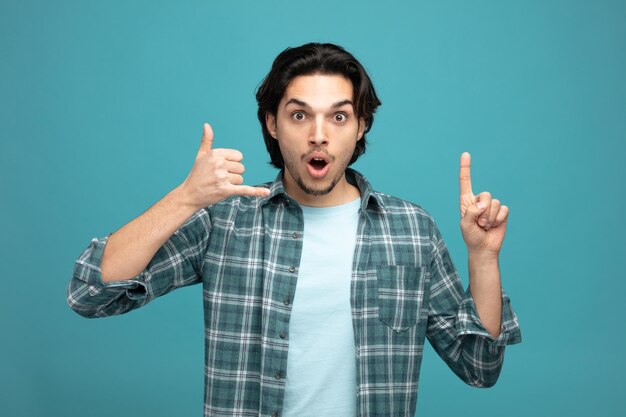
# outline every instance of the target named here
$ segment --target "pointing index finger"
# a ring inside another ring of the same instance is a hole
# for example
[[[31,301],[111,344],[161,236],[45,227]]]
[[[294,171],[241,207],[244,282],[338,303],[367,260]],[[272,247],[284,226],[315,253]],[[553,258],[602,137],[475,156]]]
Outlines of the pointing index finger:
[[[463,195],[472,194],[471,177],[470,166],[471,162],[471,158],[469,152],[465,152],[461,155],[460,164],[460,174],[459,178],[460,184],[460,194]]]

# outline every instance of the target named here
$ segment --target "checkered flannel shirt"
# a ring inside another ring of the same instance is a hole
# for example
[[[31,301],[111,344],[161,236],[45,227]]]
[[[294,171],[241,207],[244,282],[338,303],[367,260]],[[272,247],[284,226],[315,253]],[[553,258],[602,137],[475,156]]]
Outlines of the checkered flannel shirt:
[[[286,194],[279,174],[266,197],[233,197],[198,211],[161,247],[142,273],[126,281],[103,283],[100,268],[102,254],[108,237],[93,240],[77,261],[67,292],[68,305],[85,317],[104,317],[129,312],[179,287],[202,283],[205,321],[205,416],[281,416],[285,391],[290,319],[302,249],[303,215],[298,203]],[[505,345],[521,342],[519,325],[506,294],[502,292],[501,333],[495,341],[481,323],[469,290],[464,290],[441,235],[430,215],[417,205],[374,191],[362,175],[349,168],[346,178],[360,189],[361,197],[350,296],[354,334],[356,367],[355,394],[358,416],[415,416],[419,374],[425,337],[456,375],[471,386],[488,387],[496,382],[502,366]]]

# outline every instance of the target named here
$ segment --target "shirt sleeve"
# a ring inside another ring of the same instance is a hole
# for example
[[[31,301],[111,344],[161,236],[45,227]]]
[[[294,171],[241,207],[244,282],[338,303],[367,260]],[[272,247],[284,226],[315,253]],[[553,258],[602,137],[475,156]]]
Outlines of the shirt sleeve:
[[[430,267],[431,273],[431,288],[427,336],[435,351],[460,378],[469,385],[480,387],[489,387],[495,384],[499,376],[503,363],[505,346],[521,342],[521,334],[518,320],[510,305],[510,299],[502,289],[502,303],[501,332],[497,339],[493,338],[483,325],[478,315],[469,287],[464,291],[457,271],[451,259],[444,241],[433,222],[432,250]]]
[[[191,285],[201,281],[204,255],[206,251],[211,225],[208,209],[202,209],[189,218],[160,248],[143,271],[132,279],[103,283],[101,272],[101,260],[109,235],[102,238],[94,238],[76,261],[72,277],[67,288],[67,303],[76,312],[85,317],[104,317],[121,314],[143,306],[153,299],[180,287]]]

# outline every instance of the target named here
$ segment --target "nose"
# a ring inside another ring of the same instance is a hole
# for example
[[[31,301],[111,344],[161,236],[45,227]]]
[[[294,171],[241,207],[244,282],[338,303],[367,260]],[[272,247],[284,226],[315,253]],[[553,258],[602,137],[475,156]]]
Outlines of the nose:
[[[325,121],[323,117],[318,117],[313,124],[311,130],[309,141],[310,145],[318,145],[316,146],[328,144],[328,137],[327,135]]]

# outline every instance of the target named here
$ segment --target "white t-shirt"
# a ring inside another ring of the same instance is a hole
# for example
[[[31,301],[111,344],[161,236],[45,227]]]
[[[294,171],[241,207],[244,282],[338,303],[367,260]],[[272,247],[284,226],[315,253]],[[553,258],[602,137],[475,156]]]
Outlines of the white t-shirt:
[[[285,404],[282,416],[287,417],[304,417],[308,416],[341,417],[356,416],[356,355],[350,303],[350,290],[353,258],[355,249],[360,198],[352,202],[338,206],[318,208],[302,206],[304,217],[303,249],[289,326],[289,347],[287,363]]]

